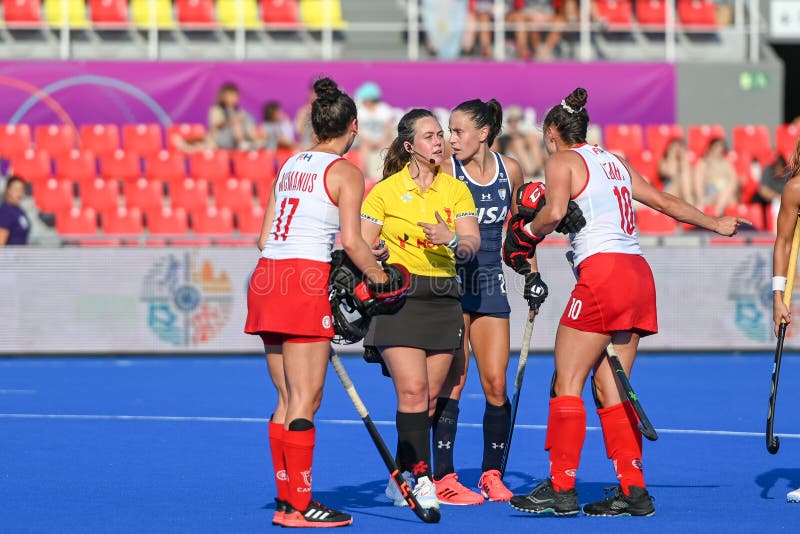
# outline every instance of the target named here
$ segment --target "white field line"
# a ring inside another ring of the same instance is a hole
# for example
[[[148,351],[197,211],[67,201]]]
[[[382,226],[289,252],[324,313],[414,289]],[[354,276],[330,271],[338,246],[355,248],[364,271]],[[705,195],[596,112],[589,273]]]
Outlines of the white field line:
[[[34,420],[38,419],[51,420],[100,420],[125,421],[178,422],[250,423],[269,423],[269,418],[233,417],[137,415],[76,414],[11,413],[0,413],[0,419]],[[764,432],[751,432],[718,430],[672,429],[657,428],[658,432],[664,434],[704,435],[744,437],[764,437]],[[317,423],[340,425],[361,425],[363,421],[356,419],[318,419]],[[547,425],[516,424],[514,429],[535,430],[545,430]],[[461,423],[457,426],[464,428],[482,428],[482,423]],[[395,421],[372,421],[376,426],[395,426]],[[779,433],[780,438],[800,439],[800,434],[787,434]],[[589,426],[586,430],[593,431],[599,431],[600,427]]]

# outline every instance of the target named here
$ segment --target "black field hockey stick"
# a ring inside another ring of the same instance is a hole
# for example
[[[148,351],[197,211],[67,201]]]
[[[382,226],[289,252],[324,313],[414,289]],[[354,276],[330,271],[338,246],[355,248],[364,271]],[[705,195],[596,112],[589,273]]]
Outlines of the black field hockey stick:
[[[613,342],[609,342],[605,351],[610,365],[618,384],[623,391],[633,407],[637,415],[639,422],[637,426],[641,434],[650,441],[656,441],[659,436],[646,414],[639,400],[638,396],[633,389],[613,345]],[[570,250],[566,254],[567,259],[573,271],[577,279],[577,274],[574,264],[574,252]]]
[[[780,446],[780,438],[774,435],[774,426],[775,408],[783,349],[788,323],[782,321],[779,328],[771,380],[771,386],[766,427],[766,445],[769,453],[776,454]],[[787,282],[783,297],[784,304],[789,308],[791,302],[798,255],[798,249],[800,245],[800,217],[796,223],[790,251],[789,263],[786,275]]]
[[[423,509],[418,502],[408,484],[403,477],[401,472],[388,448],[370,417],[366,408],[335,350],[331,347],[329,359],[338,377],[365,425],[368,432],[379,452],[381,457],[404,498],[413,512],[423,521],[427,523],[438,523],[441,516],[437,508]]]
[[[512,439],[522,386],[534,324],[535,314],[530,313],[526,323],[514,384],[514,391],[511,401],[509,430],[505,445],[502,454],[500,466],[501,478],[505,473]]]

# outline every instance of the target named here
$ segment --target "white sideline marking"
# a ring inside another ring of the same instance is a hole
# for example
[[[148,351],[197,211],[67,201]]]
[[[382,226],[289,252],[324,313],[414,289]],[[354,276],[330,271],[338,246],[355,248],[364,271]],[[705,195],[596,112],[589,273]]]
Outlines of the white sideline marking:
[[[131,421],[184,422],[258,423],[268,423],[270,418],[228,417],[136,415],[73,414],[47,414],[25,413],[0,413],[0,419],[41,419],[64,420],[108,420]],[[657,432],[665,434],[706,435],[746,437],[764,437],[764,432],[752,432],[717,430],[675,429],[666,429],[658,428]],[[360,425],[364,423],[360,420],[338,419],[319,419],[317,423],[345,425]],[[537,430],[546,430],[546,425],[516,424],[514,429]],[[482,424],[476,423],[458,423],[458,427],[469,428],[482,428]],[[376,420],[372,422],[377,426],[394,426],[396,421],[388,421]],[[800,434],[789,434],[779,433],[780,438],[800,439]],[[601,431],[600,427],[588,426],[587,431]]]
[[[0,389],[0,395],[13,395],[18,394],[16,395],[36,394],[38,390],[28,389]]]

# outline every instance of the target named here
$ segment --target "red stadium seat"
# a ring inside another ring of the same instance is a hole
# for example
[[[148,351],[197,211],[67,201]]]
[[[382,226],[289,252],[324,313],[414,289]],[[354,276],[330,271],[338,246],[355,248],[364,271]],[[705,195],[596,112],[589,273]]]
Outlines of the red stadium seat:
[[[782,155],[787,162],[789,162],[798,142],[798,138],[800,138],[800,128],[791,124],[784,124],[777,127],[775,131],[776,139],[776,148],[778,153]]]
[[[724,215],[727,215],[744,218],[752,222],[755,229],[759,231],[764,231],[764,208],[762,204],[758,203],[741,203],[737,205],[728,207],[724,211]]]
[[[774,160],[774,153],[771,146],[769,129],[764,125],[739,125],[732,128],[733,149],[739,152],[744,152],[752,154],[762,165],[766,165],[770,163]]]
[[[11,158],[9,172],[22,178],[31,184],[35,190],[38,184],[42,184],[53,176],[49,154],[45,151],[33,149],[31,148]]]
[[[66,153],[75,148],[75,131],[70,125],[58,125],[52,124],[50,125],[42,125],[36,126],[34,132],[35,144],[38,149],[47,151],[54,158]]]
[[[223,150],[204,150],[189,154],[190,176],[197,179],[204,179],[214,183],[223,183],[230,175],[230,157],[228,152]]]
[[[3,0],[4,18],[5,23],[10,27],[19,26],[36,26],[40,25],[42,21],[41,12],[41,0]]]
[[[34,202],[40,211],[48,213],[58,213],[70,209],[73,205],[73,188],[71,183],[67,181],[61,181],[54,179],[50,179],[41,186],[34,188]]]
[[[645,150],[640,153],[633,153],[627,158],[629,162],[636,171],[651,184],[660,189],[663,189],[658,170],[658,162],[654,157],[651,151]]]
[[[91,208],[80,208],[74,206],[67,210],[57,213],[56,218],[56,230],[61,235],[70,236],[93,235],[98,232],[98,228],[96,211]]]
[[[186,211],[182,208],[176,208],[165,207],[158,209],[146,211],[147,228],[149,233],[157,235],[181,235],[188,232],[188,220]]]
[[[726,136],[724,127],[720,125],[692,125],[688,127],[688,149],[694,152],[698,157],[702,157],[705,153],[710,141],[717,138],[725,139]]]
[[[174,143],[177,136],[185,141],[189,142],[203,139],[206,135],[206,128],[203,124],[197,123],[182,123],[178,124],[173,124],[167,127],[166,134],[167,146],[169,150],[178,150]]]
[[[595,4],[597,9],[597,16],[606,23],[606,27],[611,30],[626,30],[631,28],[633,21],[633,6],[631,0],[597,0]]]
[[[142,176],[139,156],[135,153],[119,149],[110,154],[100,157],[100,162],[101,176],[106,179],[120,180],[124,182],[131,182],[136,180]]]
[[[123,126],[123,148],[127,151],[133,151],[143,156],[148,156],[159,152],[163,148],[161,127],[157,124],[128,124]]]
[[[278,27],[296,27],[300,26],[299,5],[298,0],[260,0],[262,15],[262,19],[265,24]]]
[[[134,235],[143,233],[142,211],[138,208],[117,207],[116,209],[106,211],[101,213],[101,218],[102,228],[105,234],[110,235]]]
[[[275,156],[276,160],[276,169],[280,170],[283,165],[288,161],[288,159],[294,155],[294,150],[289,148],[279,148],[276,152]]]
[[[260,206],[250,206],[248,208],[236,211],[237,227],[240,233],[246,235],[259,235],[263,224],[265,210]]]
[[[178,12],[178,20],[181,25],[200,27],[211,27],[216,26],[216,21],[214,13],[214,4],[213,0],[176,0],[175,4]]]
[[[690,29],[707,30],[714,30],[717,28],[716,11],[716,3],[712,0],[678,0],[677,7],[678,20],[686,27]]]
[[[245,209],[253,204],[253,188],[251,180],[243,179],[229,178],[229,179],[214,186],[214,192],[215,204],[219,207],[227,207],[233,210],[238,210]]]
[[[118,127],[114,124],[95,124],[93,125],[84,125],[80,127],[81,147],[85,150],[90,150],[95,153],[99,158],[111,154],[120,148]]]
[[[233,233],[233,216],[231,210],[225,207],[220,208],[210,207],[204,210],[197,211],[192,214],[192,228],[195,234],[200,235],[229,235]]]
[[[646,206],[642,206],[635,211],[635,221],[639,234],[658,235],[671,235],[676,233],[678,225],[676,220]]]
[[[356,166],[365,174],[366,171],[363,159],[363,153],[359,150],[351,150],[344,154],[344,158]]]
[[[163,183],[160,181],[150,181],[144,178],[140,178],[136,182],[125,185],[125,205],[130,208],[136,207],[145,212],[163,207]]]
[[[159,179],[168,181],[179,180],[186,177],[186,166],[185,157],[182,153],[169,152],[165,150],[161,150],[155,154],[152,154],[145,157],[145,176],[152,179]]]
[[[646,126],[645,131],[648,149],[652,152],[653,156],[656,160],[660,160],[663,156],[669,143],[674,139],[683,139],[684,135],[682,126],[676,124],[653,124]]]
[[[271,181],[265,182],[261,182],[256,184],[256,194],[258,201],[261,206],[266,207],[270,197],[272,193],[274,183],[274,179]]]
[[[642,152],[644,148],[643,135],[641,126],[637,124],[631,125],[609,125],[605,127],[604,138],[605,147],[611,151],[621,151],[628,157],[633,153],[637,154]]]
[[[106,181],[101,178],[96,178],[95,180],[84,184],[80,187],[80,193],[81,205],[84,207],[91,207],[101,213],[106,211],[115,210],[119,205],[119,186],[117,181]]]
[[[209,189],[207,180],[197,180],[190,178],[171,182],[169,191],[172,207],[179,207],[183,208],[189,212],[195,212],[207,209],[209,202]]]
[[[238,178],[246,178],[255,183],[270,182],[274,179],[275,171],[275,156],[274,152],[261,150],[262,151],[239,151],[233,152],[232,157],[234,176]]]
[[[95,26],[100,27],[117,27],[129,25],[128,12],[128,6],[126,0],[89,0],[89,5],[91,13],[91,19]]]
[[[97,176],[96,165],[96,161],[94,153],[88,150],[84,150],[72,149],[67,153],[55,158],[56,177],[65,180],[69,180],[75,183],[80,184],[89,182]]]
[[[365,186],[364,199],[368,195],[372,188],[377,184],[379,180],[377,179],[366,178],[365,181]]]
[[[17,125],[7,124],[5,125],[0,125],[0,158],[10,159],[23,153],[31,148],[31,136],[30,127],[26,124],[19,124]]]
[[[666,16],[665,10],[666,4],[665,0],[636,0],[636,18],[641,26],[661,27],[665,26]]]

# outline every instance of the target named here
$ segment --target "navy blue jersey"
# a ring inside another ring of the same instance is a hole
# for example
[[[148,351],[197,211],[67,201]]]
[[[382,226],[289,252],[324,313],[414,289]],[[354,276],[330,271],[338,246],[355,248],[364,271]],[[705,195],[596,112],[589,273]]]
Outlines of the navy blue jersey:
[[[457,179],[465,183],[472,194],[477,210],[481,242],[480,250],[472,260],[458,264],[458,273],[463,285],[462,307],[465,312],[495,314],[507,314],[510,310],[506,296],[506,286],[502,268],[501,253],[503,228],[511,206],[512,189],[508,173],[499,154],[492,151],[496,161],[496,172],[494,178],[486,185],[479,184],[472,179],[458,160],[452,155],[453,174]]]

